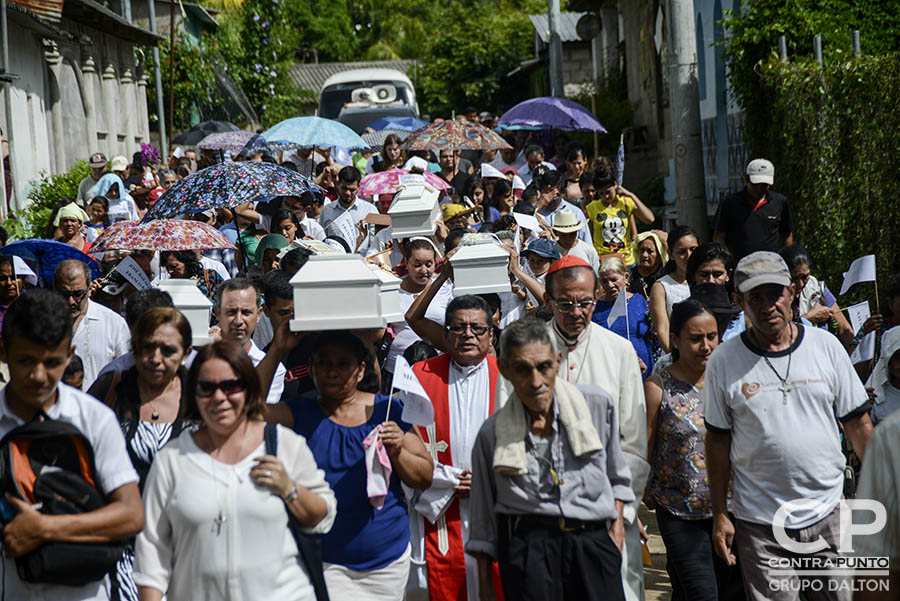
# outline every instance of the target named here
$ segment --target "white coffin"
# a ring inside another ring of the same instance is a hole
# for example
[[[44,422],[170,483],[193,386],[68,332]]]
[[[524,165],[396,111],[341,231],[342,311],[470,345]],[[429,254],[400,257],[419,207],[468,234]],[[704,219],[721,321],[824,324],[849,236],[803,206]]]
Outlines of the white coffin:
[[[401,307],[400,287],[402,280],[393,275],[391,272],[377,265],[367,261],[371,270],[380,281],[380,287],[379,298],[381,315],[388,324],[405,320],[405,313]]]
[[[435,233],[435,222],[440,219],[439,192],[429,184],[423,182],[404,185],[396,194],[388,213],[391,218],[392,238],[398,240],[414,236],[429,236]]]
[[[290,281],[294,291],[294,318],[290,322],[291,331],[314,331],[352,329],[382,328],[387,325],[381,314],[379,296],[381,286],[379,278],[375,275],[361,256],[341,254],[312,256]]]
[[[459,249],[450,259],[453,270],[453,278],[454,282],[453,295],[458,296],[469,294],[480,294],[510,292],[511,288],[508,272],[509,253],[495,242],[491,237],[477,239],[474,243],[460,245]]]
[[[174,306],[183,314],[191,326],[192,336],[192,346],[196,347],[206,345],[214,341],[209,335],[209,320],[212,303],[198,288],[194,279],[178,279],[170,278],[160,281],[158,285],[159,289],[169,293],[172,298]]]

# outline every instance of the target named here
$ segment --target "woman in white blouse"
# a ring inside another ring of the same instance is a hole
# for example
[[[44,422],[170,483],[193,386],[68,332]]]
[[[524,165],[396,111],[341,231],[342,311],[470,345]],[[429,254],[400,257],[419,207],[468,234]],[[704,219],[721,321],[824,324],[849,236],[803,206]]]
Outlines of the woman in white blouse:
[[[328,533],[336,515],[336,499],[303,438],[279,426],[277,457],[264,454],[264,423],[265,401],[255,369],[246,353],[235,342],[219,341],[199,349],[188,376],[188,416],[202,422],[198,431],[186,431],[157,454],[143,490],[147,524],[137,539],[134,579],[142,601],[159,601],[165,594],[169,601],[240,600],[294,601],[315,599],[313,587],[288,526],[288,510],[308,533]]]

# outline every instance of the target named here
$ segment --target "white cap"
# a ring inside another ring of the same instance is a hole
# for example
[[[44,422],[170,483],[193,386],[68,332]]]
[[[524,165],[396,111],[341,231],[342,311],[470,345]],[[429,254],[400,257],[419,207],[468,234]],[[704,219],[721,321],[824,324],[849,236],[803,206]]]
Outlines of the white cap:
[[[495,167],[491,165],[486,163],[481,163],[481,178],[493,178],[506,179],[506,176],[499,170]]]
[[[772,163],[765,159],[754,159],[747,165],[746,173],[749,179],[750,183],[756,184],[761,183],[765,183],[770,185],[774,185],[774,167]]]

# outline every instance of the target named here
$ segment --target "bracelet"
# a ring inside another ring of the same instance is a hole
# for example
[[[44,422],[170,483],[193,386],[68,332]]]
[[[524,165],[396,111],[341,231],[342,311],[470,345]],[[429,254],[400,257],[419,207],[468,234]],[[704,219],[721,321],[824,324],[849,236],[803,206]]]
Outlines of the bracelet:
[[[296,483],[294,483],[292,489],[287,495],[282,497],[285,503],[290,503],[298,497],[299,493],[297,488]]]

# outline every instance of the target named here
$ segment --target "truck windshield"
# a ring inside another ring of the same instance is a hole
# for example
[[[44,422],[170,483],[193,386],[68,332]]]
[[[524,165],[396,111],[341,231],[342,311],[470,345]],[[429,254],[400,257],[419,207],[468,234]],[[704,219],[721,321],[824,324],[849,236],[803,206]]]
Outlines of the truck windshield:
[[[351,102],[351,92],[357,88],[388,84],[393,85],[397,93],[397,101],[408,105],[412,105],[412,91],[406,83],[397,81],[361,81],[333,85],[324,89],[321,94],[318,115],[323,118],[336,119],[340,113],[345,104]]]

